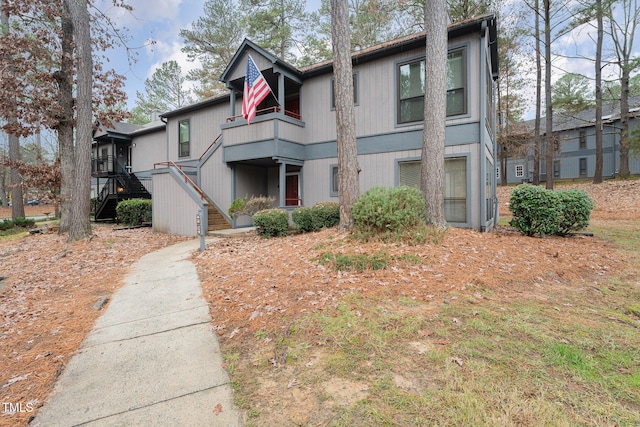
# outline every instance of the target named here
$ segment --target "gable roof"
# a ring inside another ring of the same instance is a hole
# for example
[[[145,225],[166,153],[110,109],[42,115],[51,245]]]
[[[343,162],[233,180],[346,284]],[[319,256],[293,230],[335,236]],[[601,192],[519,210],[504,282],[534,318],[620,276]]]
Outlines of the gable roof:
[[[553,126],[554,132],[564,131],[582,128],[591,127],[595,125],[595,107],[574,113],[562,113],[558,112],[553,114]],[[603,123],[611,123],[620,119],[620,102],[615,102],[603,105]],[[630,117],[636,117],[640,116],[640,96],[629,97]],[[544,136],[546,127],[546,118],[541,116],[540,123],[541,134]],[[535,118],[524,122],[526,127],[533,130],[535,123]]]
[[[297,68],[264,49],[249,39],[245,38],[220,77],[219,80],[225,82],[229,80],[231,75],[236,68],[241,65],[240,60],[244,55],[245,52],[250,49],[255,51],[279,68],[283,69],[294,75],[300,76],[300,72]]]

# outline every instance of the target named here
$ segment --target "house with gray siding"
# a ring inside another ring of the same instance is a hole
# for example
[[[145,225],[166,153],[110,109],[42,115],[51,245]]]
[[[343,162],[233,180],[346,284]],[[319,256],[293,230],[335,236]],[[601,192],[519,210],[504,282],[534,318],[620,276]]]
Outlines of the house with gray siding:
[[[553,117],[553,136],[555,143],[555,150],[552,174],[555,180],[592,180],[595,172],[596,151],[595,146],[595,108],[571,114],[556,113]],[[603,178],[614,178],[620,171],[620,107],[619,102],[603,105],[603,122],[602,126],[603,142]],[[515,184],[532,181],[535,166],[533,156],[534,144],[532,136],[527,145],[527,156],[513,159],[507,159],[506,171],[497,171],[500,180],[500,173],[506,173],[508,184]],[[640,122],[640,96],[630,98],[630,113],[629,130],[635,129]],[[545,183],[547,174],[545,161],[546,147],[543,142],[539,168],[541,181]],[[640,175],[640,156],[629,156],[629,168],[632,175]],[[526,128],[533,136],[534,120],[530,120],[524,123]],[[540,127],[544,138],[546,126],[545,118],[542,118]]]
[[[132,173],[152,176],[153,226],[156,231],[194,235],[199,227],[211,228],[211,211],[218,215],[215,226],[243,227],[252,224],[249,217],[230,218],[226,212],[236,198],[264,195],[275,197],[275,207],[290,209],[326,201],[338,201],[338,171],[332,61],[328,61],[304,68],[293,67],[249,40],[244,40],[220,78],[229,90],[226,94],[162,114],[164,131],[131,136]],[[448,81],[445,162],[445,212],[449,224],[485,231],[491,230],[497,221],[495,113],[494,94],[498,71],[496,19],[492,14],[449,25]],[[424,103],[425,33],[420,33],[352,53],[357,145],[361,193],[374,186],[419,185]],[[263,100],[254,119],[248,125],[241,111],[247,59],[250,54],[273,92]]]

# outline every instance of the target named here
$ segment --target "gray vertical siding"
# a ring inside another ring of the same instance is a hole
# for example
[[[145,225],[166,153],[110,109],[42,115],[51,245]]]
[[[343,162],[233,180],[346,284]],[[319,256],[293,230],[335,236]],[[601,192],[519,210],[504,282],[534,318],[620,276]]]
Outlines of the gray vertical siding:
[[[166,161],[166,133],[162,130],[160,131],[147,134],[136,137],[132,146],[132,171],[135,172],[149,171],[153,169],[155,163]]]
[[[192,236],[196,236],[196,216],[201,208],[197,201],[192,197],[168,171],[158,171],[152,175],[154,191],[152,201],[153,223],[153,228],[155,232],[169,233],[179,235]]]
[[[278,157],[301,160],[301,196],[305,206],[328,200],[338,201],[330,193],[331,165],[338,163],[335,154],[335,111],[331,109],[330,100],[332,74],[324,74],[305,80],[300,90],[300,104],[301,121],[281,120],[272,115],[259,117],[250,125],[225,121],[232,111],[230,105],[224,102],[169,117],[167,126],[168,150],[162,132],[138,137],[133,151],[134,170],[151,170],[155,162],[168,160],[194,164],[218,135],[223,134],[222,144],[200,168],[199,185],[221,210],[227,210],[235,198],[263,194],[280,198],[280,165],[275,162],[265,167],[241,163],[249,159]],[[418,141],[423,123],[400,125],[396,124],[398,62],[424,56],[424,49],[415,49],[356,66],[354,70],[358,75],[358,102],[355,108],[357,135],[361,152],[359,156],[361,193],[374,186],[392,187],[397,185],[397,163],[399,159],[419,158],[421,150]],[[493,161],[492,137],[483,126],[484,82],[481,49],[486,49],[475,34],[449,41],[450,48],[465,46],[467,73],[467,114],[447,119],[448,133],[447,157],[459,156],[467,158],[469,225],[475,228],[482,228],[481,207],[485,202],[485,178],[481,175],[486,166],[486,159]],[[153,173],[154,199],[154,230],[194,235],[198,205],[168,173]],[[190,156],[178,158],[178,123],[186,118],[190,121]],[[271,68],[273,64],[249,48],[259,68]],[[229,76],[231,80],[244,77],[245,67],[238,65]],[[236,101],[236,114],[240,114],[241,96]],[[237,64],[246,64],[243,57]],[[483,140],[487,147],[480,147]]]

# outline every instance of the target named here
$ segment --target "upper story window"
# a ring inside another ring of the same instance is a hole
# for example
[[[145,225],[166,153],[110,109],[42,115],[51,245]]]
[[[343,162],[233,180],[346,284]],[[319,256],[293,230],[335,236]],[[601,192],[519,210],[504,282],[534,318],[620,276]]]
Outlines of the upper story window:
[[[187,118],[186,120],[181,120],[178,125],[179,129],[179,157],[188,157],[190,154],[190,122]]]
[[[358,92],[358,74],[354,72],[353,77],[353,89],[354,105],[359,105]],[[335,108],[335,80],[336,79],[332,78],[330,88],[330,97],[331,109],[334,110]]]
[[[582,130],[584,131],[580,131],[579,136],[579,149],[586,149],[587,146],[586,141],[586,131]]]
[[[398,64],[398,123],[404,123],[422,121],[424,117],[425,68],[425,59],[421,59],[410,62]],[[466,61],[465,47],[448,52],[447,86],[447,116],[464,114],[467,112]]]

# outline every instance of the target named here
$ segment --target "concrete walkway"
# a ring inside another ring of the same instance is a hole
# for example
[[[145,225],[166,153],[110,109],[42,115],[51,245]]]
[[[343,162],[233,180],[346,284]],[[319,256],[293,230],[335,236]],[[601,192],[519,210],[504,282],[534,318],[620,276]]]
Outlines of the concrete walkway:
[[[31,425],[44,427],[85,425],[92,426],[243,426],[240,413],[234,406],[229,376],[222,366],[223,362],[217,339],[211,328],[208,306],[202,295],[195,266],[189,259],[191,253],[199,248],[199,240],[191,240],[154,252],[143,257],[132,266],[123,286],[114,294],[108,307],[70,362],[58,381],[53,392]]]

